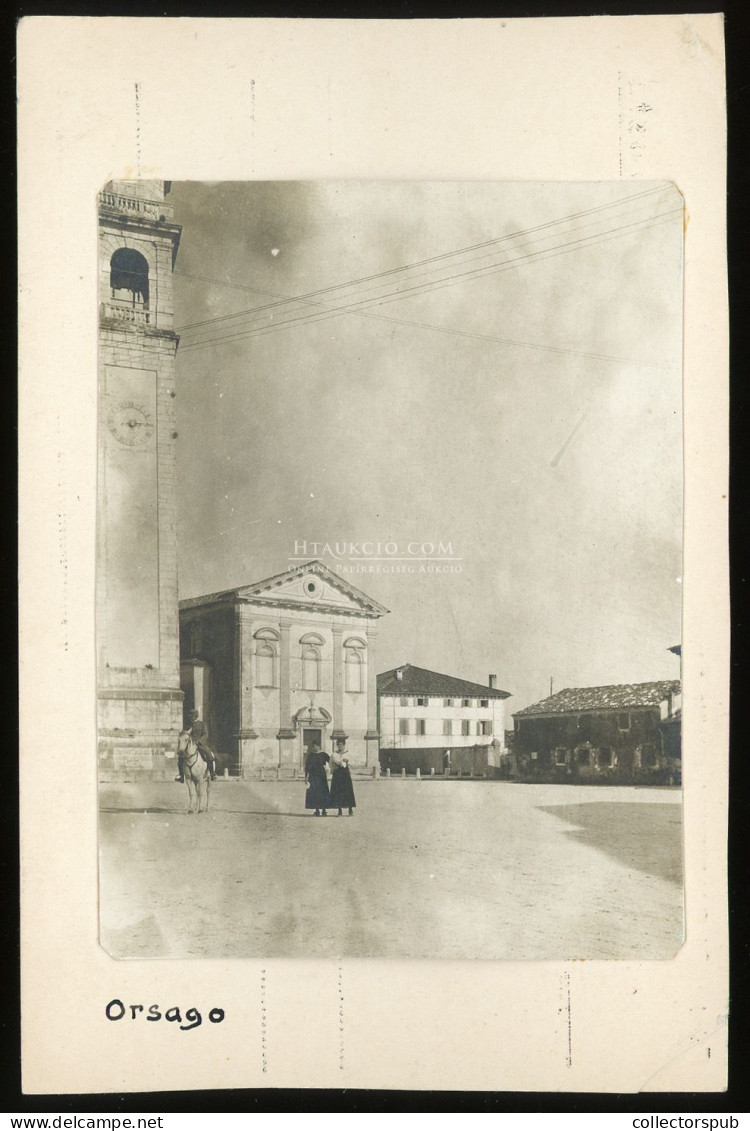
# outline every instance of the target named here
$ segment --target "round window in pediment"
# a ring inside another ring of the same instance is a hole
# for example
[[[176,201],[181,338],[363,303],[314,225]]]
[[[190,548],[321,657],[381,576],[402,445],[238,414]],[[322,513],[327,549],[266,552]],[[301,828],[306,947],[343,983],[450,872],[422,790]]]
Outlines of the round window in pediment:
[[[303,587],[305,594],[311,597],[316,597],[320,595],[321,589],[319,581],[314,576],[307,576],[303,582]]]

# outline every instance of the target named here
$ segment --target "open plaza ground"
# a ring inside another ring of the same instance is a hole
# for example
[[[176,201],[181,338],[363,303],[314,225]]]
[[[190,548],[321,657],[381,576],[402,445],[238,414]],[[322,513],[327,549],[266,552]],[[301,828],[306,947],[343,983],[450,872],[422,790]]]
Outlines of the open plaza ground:
[[[681,792],[670,789],[536,785],[497,782],[354,778],[358,805],[353,816],[317,818],[303,809],[305,783],[220,780],[212,787],[209,813],[188,816],[186,788],[177,783],[114,783],[100,786],[100,901],[102,945],[115,957],[384,957],[486,959],[670,959],[683,941]]]

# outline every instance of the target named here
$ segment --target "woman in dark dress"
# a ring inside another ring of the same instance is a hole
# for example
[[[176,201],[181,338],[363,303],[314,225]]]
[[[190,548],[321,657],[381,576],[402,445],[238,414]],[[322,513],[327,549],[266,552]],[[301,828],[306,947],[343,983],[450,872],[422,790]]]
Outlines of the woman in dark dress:
[[[329,802],[329,791],[326,770],[326,764],[330,761],[329,755],[322,751],[316,743],[312,743],[308,748],[308,752],[305,761],[305,779],[308,786],[305,799],[305,809],[315,809],[314,816],[318,817],[322,815],[327,817],[327,809]]]
[[[337,816],[341,816],[343,807],[347,807],[349,816],[353,816],[353,809],[356,805],[346,746],[344,740],[337,740],[336,749],[332,757],[332,775],[330,791],[330,806],[339,808]]]

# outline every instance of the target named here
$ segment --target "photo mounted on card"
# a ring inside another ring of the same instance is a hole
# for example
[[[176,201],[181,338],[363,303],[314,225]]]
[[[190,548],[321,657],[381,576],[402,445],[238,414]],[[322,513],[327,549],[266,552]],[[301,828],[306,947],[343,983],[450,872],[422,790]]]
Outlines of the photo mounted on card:
[[[398,181],[176,182],[132,180],[108,182],[99,194],[99,315],[97,616],[100,942],[114,958],[165,958],[670,959],[683,943],[681,732],[683,198],[672,182],[432,182]]]
[[[720,1091],[726,1084],[727,965],[726,902],[727,687],[725,93],[720,15],[510,20],[23,19],[19,33],[22,936],[23,1088],[32,1094],[298,1088],[585,1092]]]

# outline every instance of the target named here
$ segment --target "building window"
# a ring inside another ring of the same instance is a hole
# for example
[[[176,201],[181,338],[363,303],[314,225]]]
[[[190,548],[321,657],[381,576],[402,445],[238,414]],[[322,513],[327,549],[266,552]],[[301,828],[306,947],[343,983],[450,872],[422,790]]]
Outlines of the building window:
[[[429,699],[424,697],[419,697],[416,702],[419,707],[425,707],[429,705]]]
[[[462,720],[462,730],[461,732],[463,736],[470,736],[470,720]]]
[[[445,699],[444,700],[444,706],[447,707],[453,707],[453,699],[451,698],[447,698]]]
[[[321,587],[317,579],[312,576],[307,576],[303,583],[304,592],[311,597],[316,597],[320,595]]]
[[[487,736],[492,735],[492,722],[488,720],[482,720],[478,722],[478,735]]]
[[[461,703],[462,707],[471,707],[473,704],[473,700],[469,699],[463,699]]]
[[[255,650],[256,662],[256,685],[260,687],[277,687],[277,671],[276,663],[279,635],[275,628],[261,628],[254,633],[256,644]]]
[[[604,747],[599,750],[598,757],[598,765],[603,768],[610,768],[613,764],[612,749]]]
[[[345,691],[356,693],[365,691],[365,678],[366,642],[364,638],[356,636],[351,636],[344,640],[344,668],[345,674],[344,681]],[[302,639],[304,643],[323,644],[322,639],[312,640],[314,634],[310,634]]]
[[[643,765],[652,768],[656,767],[657,763],[656,751],[654,745],[647,745],[643,747],[642,758]]]
[[[489,705],[489,703],[488,699],[481,699],[479,702],[479,706],[483,708],[487,708]]]
[[[409,700],[407,697],[403,696],[399,698],[399,705],[403,707],[409,706]]]
[[[416,719],[417,727],[416,731],[417,735],[426,735],[426,719]]]
[[[198,658],[201,656],[203,649],[203,625],[199,620],[191,625],[190,638],[190,649],[191,657]]]
[[[363,658],[359,650],[354,648],[346,648],[345,677],[345,686],[347,692],[361,692],[363,689]]]
[[[628,731],[630,728],[630,715],[628,712],[618,713],[618,728],[622,731]]]
[[[453,724],[452,720],[448,719],[443,721],[443,735],[447,736],[451,736],[453,733]]]
[[[565,766],[567,763],[567,755],[568,753],[566,748],[556,748],[554,754],[555,765],[560,766]]]
[[[316,646],[309,644],[303,645],[302,655],[303,677],[303,689],[315,691],[320,690],[320,654],[319,650]]]
[[[275,686],[275,650],[273,644],[266,642],[258,644],[256,651],[256,679],[258,687],[271,687]]]
[[[590,766],[591,762],[591,749],[587,747],[585,748],[579,748],[576,753],[576,759],[579,766]]]
[[[399,735],[409,735],[410,731],[409,728],[409,724],[410,720],[406,719],[399,719]]]
[[[124,300],[148,310],[149,302],[149,265],[143,255],[131,248],[119,248],[113,254],[110,263],[110,277],[111,297],[116,300]]]

